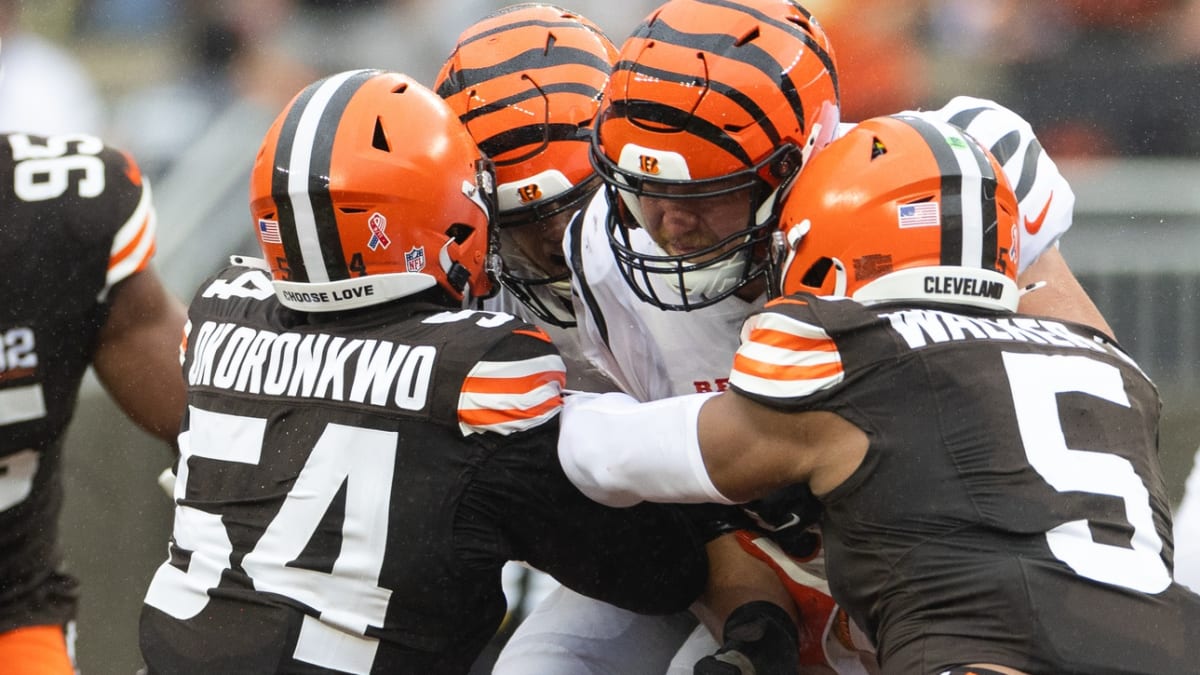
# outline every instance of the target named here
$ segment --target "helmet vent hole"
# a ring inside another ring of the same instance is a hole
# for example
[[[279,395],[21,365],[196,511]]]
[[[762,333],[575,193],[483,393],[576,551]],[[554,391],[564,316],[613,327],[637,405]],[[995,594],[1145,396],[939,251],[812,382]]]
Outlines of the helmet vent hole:
[[[829,271],[833,266],[833,260],[828,257],[822,257],[814,262],[805,273],[801,281],[803,285],[814,288],[818,288],[823,285],[825,279]]]
[[[738,39],[735,43],[735,47],[740,47],[751,41],[752,41],[760,37],[760,33],[759,28],[756,26]]]
[[[444,233],[454,240],[457,245],[462,245],[474,231],[474,228],[468,225],[459,223],[454,223]]]
[[[871,159],[873,160],[887,153],[888,151],[886,145],[877,137],[873,137]]]
[[[374,130],[372,142],[372,146],[377,149],[386,152],[390,152],[390,146],[380,118],[377,117]]]
[[[544,48],[543,55],[548,55],[552,48],[555,46],[557,39],[553,33],[549,33],[547,37],[546,43]]]
[[[364,213],[368,210],[364,208],[352,207],[342,207],[338,210],[345,214],[355,214]]]
[[[406,92],[408,85],[407,83],[402,83],[392,90],[392,93],[397,94],[403,94]]]
[[[809,21],[802,17],[796,16],[790,16],[786,19],[797,26],[806,33],[811,34],[813,32],[811,27]]]

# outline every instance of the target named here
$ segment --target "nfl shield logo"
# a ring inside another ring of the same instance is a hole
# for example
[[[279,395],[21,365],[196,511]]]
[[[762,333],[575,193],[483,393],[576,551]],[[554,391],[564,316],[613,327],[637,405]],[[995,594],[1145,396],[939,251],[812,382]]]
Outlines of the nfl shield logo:
[[[424,246],[419,246],[411,249],[405,253],[406,271],[411,273],[420,272],[424,269],[426,265]]]

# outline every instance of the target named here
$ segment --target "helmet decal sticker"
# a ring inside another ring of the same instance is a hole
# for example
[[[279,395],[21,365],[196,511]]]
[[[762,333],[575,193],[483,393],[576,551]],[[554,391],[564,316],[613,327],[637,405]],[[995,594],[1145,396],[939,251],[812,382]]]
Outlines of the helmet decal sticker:
[[[405,253],[406,271],[411,273],[422,272],[426,265],[426,260],[424,246],[416,246]]]
[[[265,219],[258,219],[258,229],[260,240],[264,243],[282,244],[280,230],[278,221]]]
[[[385,249],[390,246],[390,240],[385,232],[387,225],[387,219],[381,214],[375,211],[368,220],[368,227],[371,233],[371,236],[367,244],[369,249],[375,251],[380,245]]]

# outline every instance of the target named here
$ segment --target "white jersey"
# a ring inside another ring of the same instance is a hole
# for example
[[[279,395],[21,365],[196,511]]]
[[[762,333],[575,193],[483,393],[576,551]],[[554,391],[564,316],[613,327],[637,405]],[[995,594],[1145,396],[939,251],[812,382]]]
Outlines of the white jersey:
[[[1023,272],[1048,248],[1054,245],[1071,226],[1075,199],[1072,189],[1051,158],[1046,154],[1028,122],[1018,114],[990,100],[958,95],[938,110],[914,112],[919,115],[950,123],[964,130],[992,152],[1001,165],[1017,197],[1020,225],[1020,241],[1019,272]]]
[[[604,190],[595,196],[564,237],[564,250],[571,264],[581,352],[624,391],[644,402],[669,396],[725,390],[743,319],[766,300],[746,302],[734,297],[694,311],[663,310],[639,299],[627,284],[610,249],[607,233],[608,203]],[[957,96],[940,110],[908,112],[958,125],[993,151],[1014,188],[1019,201],[1021,272],[1070,228],[1075,194],[1048,155],[1043,151],[1029,124],[1016,113],[988,100]],[[649,236],[642,229],[630,230],[630,243],[638,250],[651,251]],[[855,125],[846,123],[838,129],[843,133]]]
[[[564,245],[572,262],[572,280],[581,347],[585,356],[626,392],[642,401],[656,400],[670,396],[725,389],[732,357],[738,346],[738,329],[746,315],[758,306],[733,297],[705,308],[686,312],[662,310],[638,299],[616,266],[606,233],[608,206],[605,194],[601,191],[591,200],[584,213],[565,234]],[[642,229],[630,232],[635,248],[649,243],[649,238]],[[581,248],[573,254],[571,247],[576,244]]]

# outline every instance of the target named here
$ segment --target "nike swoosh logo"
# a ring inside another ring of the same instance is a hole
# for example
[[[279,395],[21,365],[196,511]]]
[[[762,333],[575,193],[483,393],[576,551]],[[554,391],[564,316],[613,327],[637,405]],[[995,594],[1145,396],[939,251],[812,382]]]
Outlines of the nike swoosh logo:
[[[1031,235],[1036,235],[1042,227],[1052,201],[1054,196],[1052,192],[1036,219],[1031,220],[1026,217],[1024,219],[1024,226],[1027,232]]]

